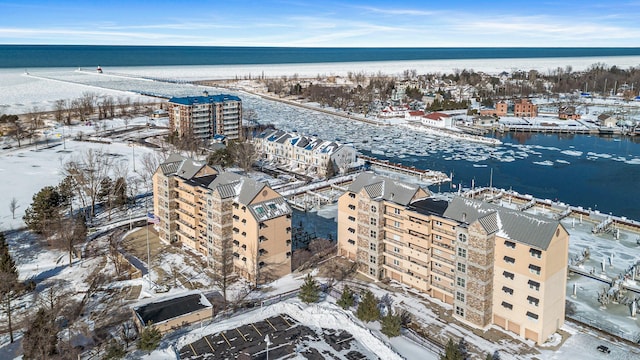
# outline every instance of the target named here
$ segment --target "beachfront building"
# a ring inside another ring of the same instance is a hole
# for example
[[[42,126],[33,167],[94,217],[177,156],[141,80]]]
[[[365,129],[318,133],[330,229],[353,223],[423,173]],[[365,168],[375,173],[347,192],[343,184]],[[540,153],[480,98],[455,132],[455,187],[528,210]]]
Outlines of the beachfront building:
[[[294,172],[313,174],[320,176],[327,176],[328,168],[332,167],[335,173],[345,173],[356,161],[356,151],[353,146],[341,144],[334,141],[327,141],[313,137],[305,136],[294,133],[290,133],[279,130],[266,130],[254,138],[254,143],[263,160],[283,166]]]
[[[451,115],[439,112],[434,112],[429,114],[422,116],[421,121],[422,124],[432,127],[441,128],[449,128],[453,127],[453,119]]]
[[[482,329],[495,325],[539,344],[544,342],[563,325],[568,254],[568,233],[558,221],[489,204],[481,201],[457,197],[450,201],[433,199],[423,188],[367,173],[358,176],[338,202],[338,253],[357,262],[359,272],[373,280],[390,279],[409,286],[453,306],[453,316],[470,326]]]
[[[180,243],[203,255],[216,274],[227,277],[240,276],[254,283],[261,283],[289,274],[291,267],[291,209],[284,198],[264,183],[230,172],[226,172],[175,154],[159,166],[153,177],[154,213],[159,220],[158,229],[160,239],[168,243]]]
[[[537,105],[532,104],[530,100],[524,99],[520,99],[514,103],[514,117],[538,117],[538,109]]]
[[[582,116],[576,112],[576,107],[574,106],[570,106],[566,105],[564,106],[560,106],[558,111],[558,115],[559,119],[564,120],[579,120]]]
[[[202,96],[176,97],[169,99],[167,109],[169,116],[169,128],[180,137],[188,136],[192,136],[197,139],[206,140],[211,140],[216,135],[222,135],[231,140],[243,140],[242,125],[242,102],[240,98],[236,96],[223,94],[215,95],[210,95],[205,91]]]

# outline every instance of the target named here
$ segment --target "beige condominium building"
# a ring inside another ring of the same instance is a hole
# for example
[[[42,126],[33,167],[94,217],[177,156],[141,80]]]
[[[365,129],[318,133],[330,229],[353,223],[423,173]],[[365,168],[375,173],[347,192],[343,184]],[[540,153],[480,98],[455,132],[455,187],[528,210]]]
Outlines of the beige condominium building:
[[[194,138],[204,140],[211,140],[217,135],[221,135],[231,140],[243,140],[242,125],[242,102],[240,98],[236,96],[224,94],[214,95],[210,95],[205,91],[202,96],[176,97],[170,98],[167,104],[169,119],[169,126],[171,131],[176,132],[180,138],[191,133]]]
[[[420,187],[367,173],[358,176],[338,202],[338,250],[341,255],[357,261],[359,271],[373,280],[390,279],[407,285],[453,306],[453,316],[473,327],[484,329],[491,325],[495,325],[541,344],[564,324],[564,317],[569,235],[565,228],[557,221],[467,198],[455,197],[450,201],[432,198],[428,192]]]
[[[264,183],[230,172],[226,172],[175,154],[160,165],[153,177],[154,213],[160,221],[158,225],[160,239],[170,243],[179,242],[205,256],[218,276],[241,276],[255,283],[263,283],[290,273],[291,269],[291,209],[284,198]]]

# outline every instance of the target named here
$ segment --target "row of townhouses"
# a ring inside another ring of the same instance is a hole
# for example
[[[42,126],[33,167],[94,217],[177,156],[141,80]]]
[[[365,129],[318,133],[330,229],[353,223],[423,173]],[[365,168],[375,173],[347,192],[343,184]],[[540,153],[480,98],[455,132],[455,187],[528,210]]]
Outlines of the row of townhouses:
[[[471,326],[484,329],[493,324],[540,344],[562,326],[564,319],[569,234],[558,221],[489,204],[481,201],[457,197],[450,201],[433,199],[423,188],[367,173],[358,176],[338,202],[338,253],[357,262],[359,272],[373,280],[392,279],[453,306],[453,316]]]
[[[201,140],[211,140],[217,135],[222,135],[228,139],[233,140],[243,140],[242,121],[242,102],[239,97],[225,94],[214,95],[210,95],[205,91],[202,96],[176,97],[169,99],[167,106],[170,130],[176,133],[180,137],[188,135]]]
[[[335,172],[344,173],[356,162],[356,151],[353,146],[341,144],[334,141],[329,141],[279,130],[268,130],[254,137],[254,144],[258,153],[262,154],[262,160],[289,167],[293,171],[305,173],[314,173],[320,176],[326,176],[330,165]]]
[[[154,213],[159,219],[158,229],[160,239],[169,243],[178,242],[205,256],[216,275],[225,277],[241,276],[255,283],[262,283],[288,274],[291,270],[291,209],[284,198],[265,184],[237,174],[223,171],[175,154],[159,166],[153,177]]]

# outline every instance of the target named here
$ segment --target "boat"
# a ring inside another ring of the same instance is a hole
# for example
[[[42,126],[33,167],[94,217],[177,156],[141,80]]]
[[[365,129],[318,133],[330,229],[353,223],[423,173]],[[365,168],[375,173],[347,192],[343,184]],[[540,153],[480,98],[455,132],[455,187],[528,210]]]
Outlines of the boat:
[[[101,67],[102,66],[98,66],[96,70],[98,74],[99,73],[103,73],[103,71]]]

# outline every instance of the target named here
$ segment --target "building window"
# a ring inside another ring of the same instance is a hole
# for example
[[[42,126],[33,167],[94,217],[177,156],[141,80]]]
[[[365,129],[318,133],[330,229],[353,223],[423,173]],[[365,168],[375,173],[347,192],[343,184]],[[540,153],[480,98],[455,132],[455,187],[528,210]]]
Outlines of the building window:
[[[507,271],[504,271],[503,274],[504,277],[512,280],[514,279],[514,274]]]
[[[506,294],[513,295],[514,291],[514,290],[508,287],[504,286],[502,287],[502,291],[506,293]]]
[[[457,280],[457,286],[464,288],[466,284],[466,280],[463,278],[458,277]]]
[[[394,214],[399,215],[400,215],[401,212],[400,209],[396,208],[394,208]]]
[[[457,252],[459,257],[466,258],[467,251],[465,250],[467,249],[460,248],[459,247]]]
[[[354,198],[356,197],[356,195],[352,193],[349,193],[349,197]]]
[[[464,309],[461,307],[457,306],[456,305],[455,310],[456,315],[463,317],[464,317]]]
[[[539,304],[539,299],[536,298],[531,296],[528,296],[527,299],[528,303],[537,307]]]
[[[538,315],[529,311],[528,310],[526,314],[527,316],[530,320],[538,320]]]
[[[393,250],[394,253],[400,253],[400,248],[396,247],[394,247]]]
[[[467,239],[467,236],[464,234],[459,234],[458,236],[458,240],[463,243],[466,243]]]
[[[375,264],[376,262],[376,257],[372,255],[370,257],[370,263]]]
[[[541,257],[542,252],[539,250],[531,248],[529,252],[532,257],[540,259]]]
[[[376,243],[372,242],[370,242],[370,250],[376,251],[377,248]]]
[[[401,223],[397,221],[394,221],[394,227],[399,228],[401,227]]]
[[[355,217],[351,216],[350,217],[349,215],[348,220],[354,222],[356,220]]]
[[[515,263],[515,259],[511,257],[507,256],[504,256],[504,260],[506,263],[513,264]]]
[[[374,226],[378,225],[377,224],[377,219],[375,218],[370,218],[370,224]]]
[[[464,303],[465,301],[465,294],[460,292],[456,292],[456,299],[459,301]]]
[[[354,233],[357,231],[353,228],[348,228],[348,230],[350,233]]]
[[[348,204],[348,208],[351,210],[355,210],[356,209],[355,205],[351,204],[349,206]]]
[[[349,239],[348,242],[349,244],[354,245],[355,245],[355,241],[351,239]]]
[[[442,240],[442,236],[440,235],[436,235],[438,234],[434,235],[434,239],[438,240]]]
[[[376,269],[371,267],[370,266],[369,271],[370,275],[375,276],[376,274]]]
[[[459,263],[458,261],[457,265],[457,269],[459,272],[466,273],[466,265],[462,263]]]
[[[441,281],[441,278],[438,276],[434,275],[433,277],[435,281],[439,281],[437,282]]]
[[[511,310],[513,309],[513,305],[504,301],[500,304],[505,308]]]
[[[377,231],[373,230],[371,230],[370,233],[370,237],[373,238],[377,238]]]
[[[442,222],[440,221],[435,220],[434,223],[434,224],[438,226],[442,226]]]
[[[537,275],[540,275],[541,271],[541,268],[538,266],[530,264],[529,267],[530,272]]]
[[[396,266],[400,266],[400,261],[397,259],[393,259],[393,264]]]
[[[377,207],[373,205],[371,207],[371,212],[376,213],[377,211]]]
[[[540,283],[537,282],[532,280],[529,280],[528,282],[529,288],[534,290],[539,291],[540,287]]]
[[[505,240],[504,244],[505,244],[506,247],[513,249],[515,249],[516,245],[516,243],[511,241]]]

